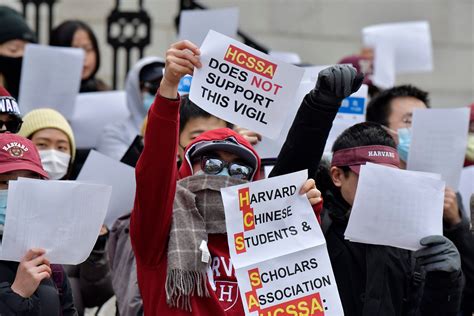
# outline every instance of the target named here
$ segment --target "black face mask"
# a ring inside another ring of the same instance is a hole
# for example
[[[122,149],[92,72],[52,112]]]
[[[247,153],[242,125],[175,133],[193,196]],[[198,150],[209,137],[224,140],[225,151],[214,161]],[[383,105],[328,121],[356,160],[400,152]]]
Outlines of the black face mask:
[[[2,75],[5,82],[5,86],[9,93],[16,99],[18,99],[20,82],[21,71],[22,65],[23,57],[9,57],[0,55],[0,74]]]

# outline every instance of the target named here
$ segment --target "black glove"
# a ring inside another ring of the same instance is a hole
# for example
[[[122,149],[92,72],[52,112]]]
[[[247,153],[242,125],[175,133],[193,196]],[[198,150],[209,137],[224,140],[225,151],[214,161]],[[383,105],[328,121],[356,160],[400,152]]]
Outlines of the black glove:
[[[310,93],[313,102],[322,105],[327,110],[338,110],[341,104],[342,100],[358,90],[363,82],[364,76],[362,73],[357,73],[356,69],[349,65],[334,65],[321,71],[318,76],[318,80],[314,89]]]
[[[460,255],[456,247],[450,240],[443,236],[433,235],[421,239],[420,244],[427,247],[425,247],[414,252],[414,256],[419,264],[428,272],[435,271],[453,272],[461,270],[461,264]]]

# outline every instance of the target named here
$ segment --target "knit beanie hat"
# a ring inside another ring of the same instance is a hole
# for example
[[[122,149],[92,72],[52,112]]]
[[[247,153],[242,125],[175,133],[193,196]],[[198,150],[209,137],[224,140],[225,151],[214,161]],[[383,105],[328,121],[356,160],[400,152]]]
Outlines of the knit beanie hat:
[[[13,115],[17,117],[17,118],[21,118],[20,110],[16,101],[4,87],[0,86],[0,114],[4,114],[4,113]]]
[[[14,39],[23,40],[29,42],[36,42],[36,35],[30,28],[21,14],[13,9],[4,5],[0,5],[0,44],[4,43],[10,40],[16,40]]]
[[[73,162],[75,157],[76,149],[75,141],[73,132],[71,127],[67,121],[64,116],[55,110],[47,108],[43,108],[41,109],[36,109],[26,114],[23,118],[23,124],[18,134],[26,138],[30,138],[33,134],[40,130],[48,128],[54,128],[59,130],[65,133],[69,139],[71,150],[71,162]]]

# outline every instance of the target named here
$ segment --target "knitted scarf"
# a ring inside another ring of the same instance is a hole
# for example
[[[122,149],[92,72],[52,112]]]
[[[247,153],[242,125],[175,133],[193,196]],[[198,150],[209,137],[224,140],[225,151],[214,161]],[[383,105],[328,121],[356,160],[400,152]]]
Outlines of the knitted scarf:
[[[225,214],[220,192],[221,188],[245,183],[245,181],[225,176],[201,175],[194,175],[178,181],[176,191],[173,208],[172,222],[168,244],[168,255],[167,275],[165,287],[167,298],[167,303],[171,306],[191,311],[191,296],[196,295],[200,297],[209,296],[207,285],[207,271],[208,263],[202,262],[201,257],[202,253],[199,248],[202,241],[208,241],[208,234],[226,234]]]

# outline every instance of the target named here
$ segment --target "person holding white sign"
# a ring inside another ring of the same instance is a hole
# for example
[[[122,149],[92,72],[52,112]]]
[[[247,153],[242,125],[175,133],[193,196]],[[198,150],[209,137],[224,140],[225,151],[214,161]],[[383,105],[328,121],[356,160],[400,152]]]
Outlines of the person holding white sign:
[[[414,109],[425,109],[430,108],[428,93],[410,85],[403,85],[387,89],[371,100],[367,108],[367,121],[378,123],[385,127],[394,140],[397,145],[397,149],[400,156],[401,167],[406,169],[408,158],[408,154],[411,143],[412,118]],[[450,187],[446,187],[443,212],[443,225],[444,235],[452,241],[458,249],[461,255],[463,271],[466,278],[466,284],[463,303],[463,309],[468,313],[474,312],[474,307],[471,302],[474,301],[474,239],[473,235],[470,231],[470,225],[467,215],[468,210],[464,210],[461,194]],[[474,119],[474,112],[471,112],[471,119]],[[474,125],[471,130],[474,131]]]
[[[131,239],[137,262],[138,279],[143,301],[145,315],[229,315],[245,315],[239,295],[235,272],[230,259],[226,233],[224,211],[219,189],[223,187],[260,179],[260,158],[250,144],[236,132],[226,128],[205,132],[187,146],[184,153],[185,158],[178,172],[176,164],[179,125],[178,121],[179,103],[178,87],[180,78],[193,72],[194,67],[201,67],[199,49],[187,40],[172,45],[167,52],[166,70],[154,103],[149,111],[147,128],[145,134],[145,147],[136,168],[137,192],[131,219]],[[306,194],[312,205],[321,205],[320,192],[315,189],[314,180],[305,182],[300,193]]]
[[[69,180],[76,151],[74,135],[71,127],[63,115],[53,109],[43,108],[31,111],[24,116],[24,122],[18,134],[31,140],[37,148],[40,155],[43,168],[48,174],[51,180]],[[83,314],[84,307],[93,307],[100,306],[113,296],[109,266],[105,249],[108,236],[108,230],[104,225],[91,253],[86,261],[78,265],[68,265],[64,266],[70,281],[75,299],[75,304],[79,314]]]
[[[424,248],[414,253],[404,250],[391,247],[368,245],[345,240],[344,235],[357,187],[359,166],[368,162],[388,164],[398,168],[399,161],[395,143],[389,134],[377,124],[361,123],[348,129],[340,135],[334,144],[332,166],[326,172],[330,182],[322,189],[324,200],[324,207],[322,223],[335,276],[345,315],[455,315],[459,311],[463,281],[460,266],[459,253],[454,245],[444,236],[430,236],[420,241]],[[279,156],[286,159],[278,161],[270,176],[307,169],[312,176],[320,160],[331,123],[320,121],[328,117],[333,119],[343,100],[359,83],[360,79],[355,77],[355,71],[348,70],[349,66],[337,65],[320,72],[316,87],[305,97]],[[423,267],[423,272],[413,274],[415,261],[418,267]],[[314,148],[308,149],[305,139],[311,139]]]
[[[78,315],[73,300],[71,288],[67,277],[61,265],[50,264],[44,249],[35,248],[28,251],[20,263],[8,261],[0,261],[0,315],[58,315]],[[32,142],[20,136],[12,134],[5,134],[0,137],[0,246],[5,222],[5,215],[8,192],[8,182],[16,180],[20,177],[27,178],[48,179],[48,174],[43,170],[38,152]]]

